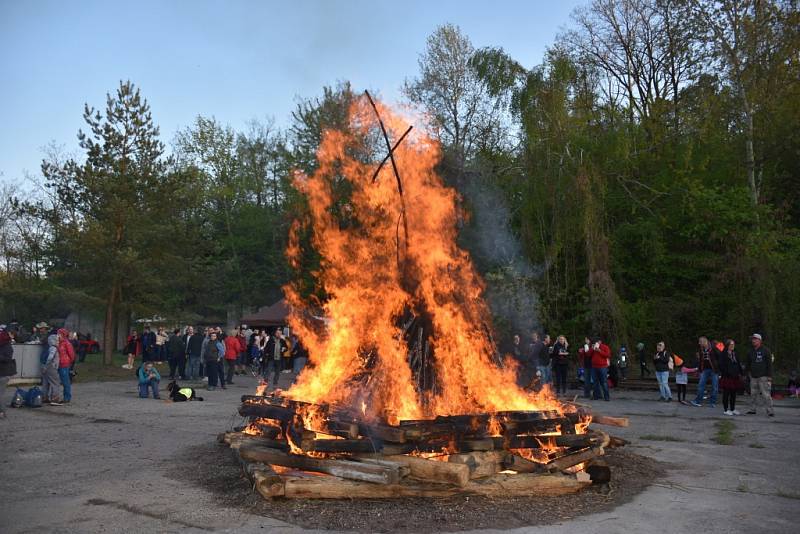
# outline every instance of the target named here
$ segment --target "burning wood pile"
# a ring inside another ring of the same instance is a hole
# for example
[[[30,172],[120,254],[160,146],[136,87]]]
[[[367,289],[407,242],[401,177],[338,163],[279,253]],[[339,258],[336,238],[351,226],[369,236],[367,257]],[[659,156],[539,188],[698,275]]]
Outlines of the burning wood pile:
[[[259,493],[268,498],[373,498],[450,496],[458,493],[505,496],[573,493],[595,481],[608,482],[609,468],[595,462],[607,448],[625,443],[601,431],[587,429],[591,415],[583,407],[568,405],[571,411],[512,411],[469,415],[439,416],[433,419],[400,420],[394,425],[329,405],[318,405],[294,401],[278,396],[243,396],[239,413],[250,421],[242,431],[225,433],[219,438],[239,453],[244,469]]]
[[[267,497],[346,498],[382,498],[410,496],[561,494],[577,491],[603,475],[602,465],[595,465],[591,476],[586,473],[614,440],[605,433],[588,429],[593,417],[584,407],[558,401],[548,389],[535,393],[518,387],[517,362],[500,356],[493,338],[492,313],[482,296],[484,283],[466,252],[457,245],[457,221],[466,218],[459,210],[456,191],[446,186],[435,170],[441,159],[440,146],[368,95],[352,103],[346,128],[324,131],[318,151],[314,174],[296,174],[293,184],[307,201],[307,212],[292,225],[286,259],[303,275],[283,288],[292,310],[288,323],[309,351],[309,364],[288,391],[268,395],[269,383],[261,386],[257,395],[243,397],[239,413],[250,420],[242,431],[224,434],[221,439],[236,449],[257,489]],[[319,259],[312,269],[303,263],[311,256]],[[314,293],[308,287],[308,270],[314,278]]]

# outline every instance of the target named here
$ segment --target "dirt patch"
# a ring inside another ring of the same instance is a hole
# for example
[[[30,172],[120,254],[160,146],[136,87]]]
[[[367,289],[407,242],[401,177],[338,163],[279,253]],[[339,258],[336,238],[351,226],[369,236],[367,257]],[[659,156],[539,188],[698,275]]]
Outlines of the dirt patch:
[[[630,500],[646,488],[650,482],[664,476],[664,467],[656,461],[623,449],[610,450],[604,459],[612,469],[612,482],[607,485],[591,487],[575,495],[544,497],[489,498],[480,496],[462,496],[443,499],[345,500],[277,500],[269,502],[253,491],[248,480],[242,475],[237,458],[226,446],[212,443],[181,452],[179,457],[169,462],[172,476],[199,485],[212,492],[224,505],[241,509],[250,513],[277,519],[306,528],[366,532],[435,532],[490,528],[508,529],[532,525],[550,524],[614,508]],[[220,456],[220,462],[210,471],[205,463],[197,464],[196,457]]]

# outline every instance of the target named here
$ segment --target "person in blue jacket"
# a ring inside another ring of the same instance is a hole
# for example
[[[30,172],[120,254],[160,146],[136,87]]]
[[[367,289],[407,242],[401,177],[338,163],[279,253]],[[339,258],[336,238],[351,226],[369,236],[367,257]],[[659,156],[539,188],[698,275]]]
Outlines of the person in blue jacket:
[[[160,374],[154,366],[152,362],[146,362],[138,369],[139,395],[140,398],[147,398],[149,389],[152,389],[153,397],[155,400],[160,398],[159,390]]]

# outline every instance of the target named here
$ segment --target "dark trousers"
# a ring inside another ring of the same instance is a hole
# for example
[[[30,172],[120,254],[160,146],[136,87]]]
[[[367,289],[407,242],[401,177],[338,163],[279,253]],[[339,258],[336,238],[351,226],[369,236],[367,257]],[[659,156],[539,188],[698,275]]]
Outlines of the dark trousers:
[[[185,374],[186,359],[184,355],[174,357],[171,356],[168,361],[169,361],[169,367],[170,371],[169,378],[173,380],[176,376],[176,371],[181,379],[186,379]]]
[[[584,377],[583,392],[586,399],[591,397],[592,386],[594,382],[592,369],[590,364],[584,364]]]
[[[556,394],[561,393],[566,394],[567,390],[567,382],[568,364],[555,364],[554,367],[555,372],[555,376]]]
[[[602,392],[602,398],[607,401],[610,399],[608,385],[608,368],[605,367],[601,368],[593,368],[592,372],[594,380],[594,394],[593,398],[597,400],[600,398]]]
[[[736,399],[737,395],[737,391],[734,389],[723,389],[723,406],[725,411],[731,411],[735,410]]]
[[[218,361],[216,362],[205,362],[205,367],[208,378],[208,387],[215,387],[219,384],[223,389],[225,386],[225,380],[224,373],[222,367],[222,363]]]
[[[281,368],[281,360],[269,359],[262,364],[264,365],[262,373],[263,378],[269,383],[270,381],[269,377],[271,372],[273,373],[275,386],[277,387],[278,381],[280,376]]]
[[[686,396],[687,386],[686,384],[678,384],[676,385],[677,389],[678,401],[684,401],[686,400]]]
[[[225,365],[227,368],[227,375],[226,379],[227,383],[231,384],[236,365],[237,365],[237,360],[233,360],[225,359]]]

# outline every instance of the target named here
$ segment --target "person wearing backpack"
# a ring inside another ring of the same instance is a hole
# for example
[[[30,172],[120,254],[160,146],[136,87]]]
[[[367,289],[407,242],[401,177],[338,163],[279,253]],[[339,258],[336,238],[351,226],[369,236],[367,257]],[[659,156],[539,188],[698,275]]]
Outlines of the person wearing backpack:
[[[70,403],[72,398],[71,389],[71,384],[70,369],[72,364],[75,360],[75,353],[72,345],[69,340],[69,331],[64,328],[58,329],[58,354],[59,364],[58,373],[60,377],[63,388],[63,400],[64,404]]]
[[[49,335],[46,340],[48,344],[48,350],[44,355],[44,361],[42,361],[42,369],[43,403],[55,406],[61,406],[59,390],[61,389],[60,377],[59,379],[58,335]]]
[[[13,357],[13,346],[11,336],[6,330],[6,325],[0,325],[0,419],[7,417],[4,410],[5,402],[5,395],[10,377],[16,375],[16,363]]]

